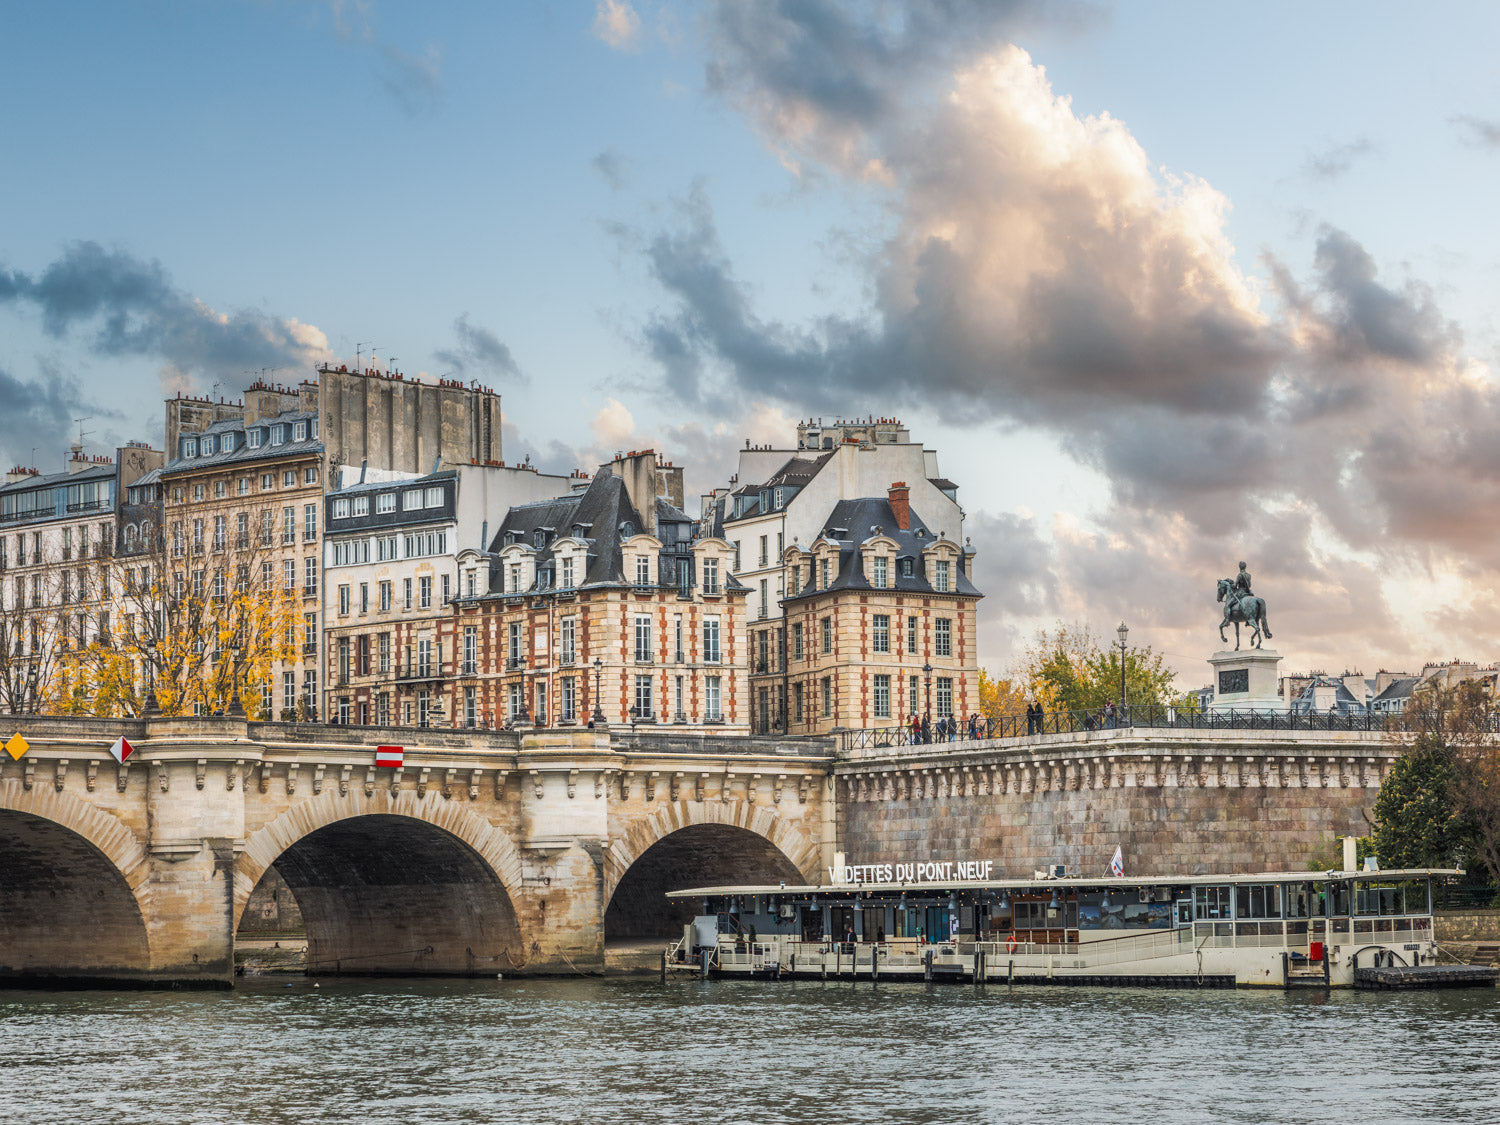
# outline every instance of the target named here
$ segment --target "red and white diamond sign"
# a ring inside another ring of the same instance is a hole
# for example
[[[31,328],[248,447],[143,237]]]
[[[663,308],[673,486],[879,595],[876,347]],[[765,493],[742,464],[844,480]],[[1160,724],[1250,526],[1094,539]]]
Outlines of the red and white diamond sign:
[[[133,753],[134,747],[121,735],[108,749],[117,762],[122,763]]]
[[[404,756],[404,748],[400,746],[377,746],[375,763],[377,767],[401,768],[403,764]]]

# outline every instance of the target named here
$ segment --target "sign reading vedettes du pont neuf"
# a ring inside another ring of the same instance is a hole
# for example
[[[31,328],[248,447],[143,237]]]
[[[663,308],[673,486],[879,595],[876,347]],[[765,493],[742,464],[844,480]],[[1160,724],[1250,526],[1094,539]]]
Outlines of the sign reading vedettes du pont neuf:
[[[969,860],[887,864],[842,865],[829,868],[831,883],[838,884],[950,882],[989,880],[993,869],[993,860]]]

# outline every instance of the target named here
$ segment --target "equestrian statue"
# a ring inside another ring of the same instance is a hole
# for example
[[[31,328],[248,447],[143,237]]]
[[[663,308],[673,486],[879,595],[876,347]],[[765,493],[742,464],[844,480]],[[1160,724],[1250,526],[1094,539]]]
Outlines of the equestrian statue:
[[[1262,638],[1271,639],[1272,634],[1269,628],[1265,600],[1251,592],[1251,576],[1241,560],[1238,573],[1233,579],[1219,579],[1216,599],[1224,605],[1223,617],[1219,625],[1221,642],[1227,643],[1225,628],[1231,623],[1235,625],[1236,639],[1236,650],[1240,650],[1240,624],[1245,624],[1251,631],[1250,641],[1255,648],[1262,648]]]

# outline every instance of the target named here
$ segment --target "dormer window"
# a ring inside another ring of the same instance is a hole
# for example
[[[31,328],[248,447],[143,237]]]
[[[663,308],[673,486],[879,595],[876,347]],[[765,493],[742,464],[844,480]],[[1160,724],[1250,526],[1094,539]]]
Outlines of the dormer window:
[[[784,507],[785,497],[785,490],[778,486],[774,491],[774,505],[776,510],[780,510]]]
[[[286,440],[286,425],[280,423],[273,425],[270,429],[272,446],[278,446],[284,444]]]
[[[649,556],[638,556],[636,560],[636,585],[641,586],[646,586],[650,585],[650,561]]]
[[[909,557],[900,559],[901,573],[902,577],[910,578],[914,576],[914,560]]]
[[[263,438],[263,431],[258,428],[247,430],[246,436],[248,448],[253,449],[259,448],[262,444]]]
[[[186,458],[197,457],[198,443],[196,438],[185,438],[182,443],[182,456]]]
[[[216,450],[216,439],[212,436],[205,436],[201,442],[201,452],[203,456],[211,456]]]
[[[872,559],[871,583],[874,588],[883,589],[888,586],[888,559],[884,556],[877,556]]]
[[[538,529],[534,533],[534,548],[539,549],[544,548],[546,543],[546,536],[543,530]]]
[[[233,452],[236,447],[236,441],[234,433],[227,433],[222,436],[222,448],[223,452],[228,453]]]
[[[306,422],[298,422],[293,425],[293,441],[302,441],[306,440],[307,434],[307,426]]]
[[[376,502],[376,508],[377,514],[387,514],[395,512],[396,508],[396,494],[392,492],[377,493]]]
[[[934,564],[934,590],[941,593],[950,592],[950,577],[951,563],[947,560],[936,560]]]

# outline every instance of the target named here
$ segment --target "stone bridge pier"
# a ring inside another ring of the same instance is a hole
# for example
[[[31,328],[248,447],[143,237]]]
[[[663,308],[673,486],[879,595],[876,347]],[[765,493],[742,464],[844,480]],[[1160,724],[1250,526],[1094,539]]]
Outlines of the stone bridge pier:
[[[662,892],[711,882],[813,880],[832,856],[831,750],[825,744],[752,739],[714,740],[573,730],[531,734],[259,724],[229,718],[107,721],[22,717],[7,722],[30,746],[19,760],[0,754],[0,980],[83,980],[185,986],[226,986],[232,979],[236,935],[255,888],[273,869],[293,895],[307,927],[309,967],[319,973],[383,974],[569,973],[602,971],[606,938],[667,937],[681,924]],[[380,744],[405,745],[402,768],[376,768],[373,749]],[[126,764],[117,765],[107,748],[121,734],[136,747]]]

